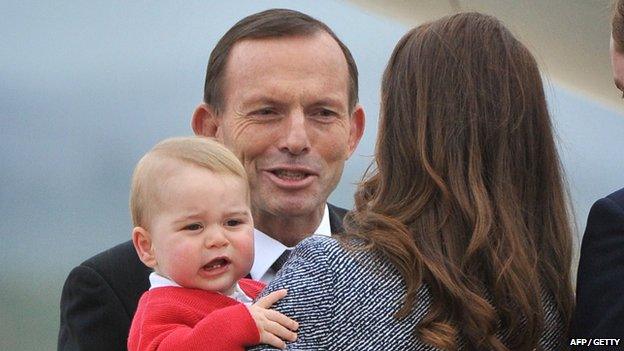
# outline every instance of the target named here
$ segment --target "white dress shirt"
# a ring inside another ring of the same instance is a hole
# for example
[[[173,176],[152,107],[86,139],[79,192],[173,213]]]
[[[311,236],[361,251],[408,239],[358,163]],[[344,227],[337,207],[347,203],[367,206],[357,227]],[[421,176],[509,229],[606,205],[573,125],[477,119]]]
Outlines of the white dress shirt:
[[[170,279],[155,272],[151,272],[149,276],[150,286],[150,290],[157,288],[164,287],[182,287],[174,281]],[[236,283],[234,292],[232,294],[228,294],[227,296],[248,306],[252,304],[253,299],[246,294],[240,287],[238,283]]]
[[[270,267],[282,254],[286,250],[292,250],[294,247],[288,247],[259,230],[254,228],[254,262],[250,274],[252,279],[261,281],[268,284],[272,281],[275,276],[275,272]],[[320,223],[316,230],[312,234],[327,236],[331,236],[331,228],[329,218],[329,212],[327,204],[325,204],[324,212]]]

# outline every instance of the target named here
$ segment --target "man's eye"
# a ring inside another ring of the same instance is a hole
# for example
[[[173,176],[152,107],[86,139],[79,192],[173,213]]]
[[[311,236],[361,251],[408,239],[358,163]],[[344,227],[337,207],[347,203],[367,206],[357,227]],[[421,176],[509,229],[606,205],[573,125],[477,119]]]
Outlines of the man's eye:
[[[199,223],[193,223],[188,225],[183,228],[185,230],[194,231],[202,229],[202,225]]]
[[[257,110],[252,114],[257,115],[266,116],[275,114],[276,113],[275,110],[274,110],[270,108],[264,108]]]
[[[322,117],[332,117],[337,115],[336,112],[333,111],[328,109],[322,109],[316,112],[316,114],[317,116]]]

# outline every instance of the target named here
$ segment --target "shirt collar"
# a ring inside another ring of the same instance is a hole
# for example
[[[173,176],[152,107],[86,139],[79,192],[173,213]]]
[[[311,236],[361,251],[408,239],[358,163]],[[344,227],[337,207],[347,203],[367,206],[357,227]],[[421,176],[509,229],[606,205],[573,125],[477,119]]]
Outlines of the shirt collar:
[[[182,287],[174,281],[170,279],[155,272],[151,272],[149,276],[150,286],[149,291],[156,288],[167,287]],[[235,286],[235,290],[232,294],[226,295],[229,297],[244,304],[249,305],[253,302],[253,299],[250,297],[242,290],[237,282]]]
[[[149,276],[150,286],[150,290],[157,288],[164,287],[181,287],[180,285],[176,283],[172,280],[155,272],[151,272]]]
[[[246,294],[240,287],[241,286],[237,283],[236,282],[235,290],[232,294],[228,295],[231,298],[248,306],[249,306],[253,303],[253,299]]]
[[[252,279],[259,280],[268,283],[273,277],[274,273],[270,269],[271,265],[275,262],[284,251],[293,247],[288,247],[259,230],[254,228],[254,262],[250,274]],[[325,204],[323,216],[319,225],[313,234],[327,236],[331,236],[331,229],[329,217],[329,210],[327,204]]]

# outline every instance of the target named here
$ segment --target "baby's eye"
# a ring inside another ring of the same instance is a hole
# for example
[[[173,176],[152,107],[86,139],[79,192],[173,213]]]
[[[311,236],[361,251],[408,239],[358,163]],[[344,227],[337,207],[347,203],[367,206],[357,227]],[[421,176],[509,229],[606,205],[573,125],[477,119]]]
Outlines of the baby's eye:
[[[226,221],[226,226],[234,227],[235,226],[242,224],[242,221],[235,219],[231,219]]]
[[[185,230],[194,231],[202,229],[202,225],[199,223],[193,223],[188,225],[183,228]]]

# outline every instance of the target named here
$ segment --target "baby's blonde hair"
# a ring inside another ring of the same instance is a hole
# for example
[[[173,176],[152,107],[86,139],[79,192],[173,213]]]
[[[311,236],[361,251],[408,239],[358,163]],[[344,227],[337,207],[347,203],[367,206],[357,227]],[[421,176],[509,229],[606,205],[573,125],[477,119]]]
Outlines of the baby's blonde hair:
[[[247,175],[241,163],[233,153],[220,143],[211,138],[196,136],[192,137],[177,137],[164,140],[160,142],[141,158],[136,167],[133,174],[130,196],[130,210],[134,226],[146,227],[151,215],[159,201],[158,190],[165,181],[166,172],[164,166],[166,162],[177,161],[183,164],[196,166],[207,169],[218,174],[240,177],[247,183]]]

